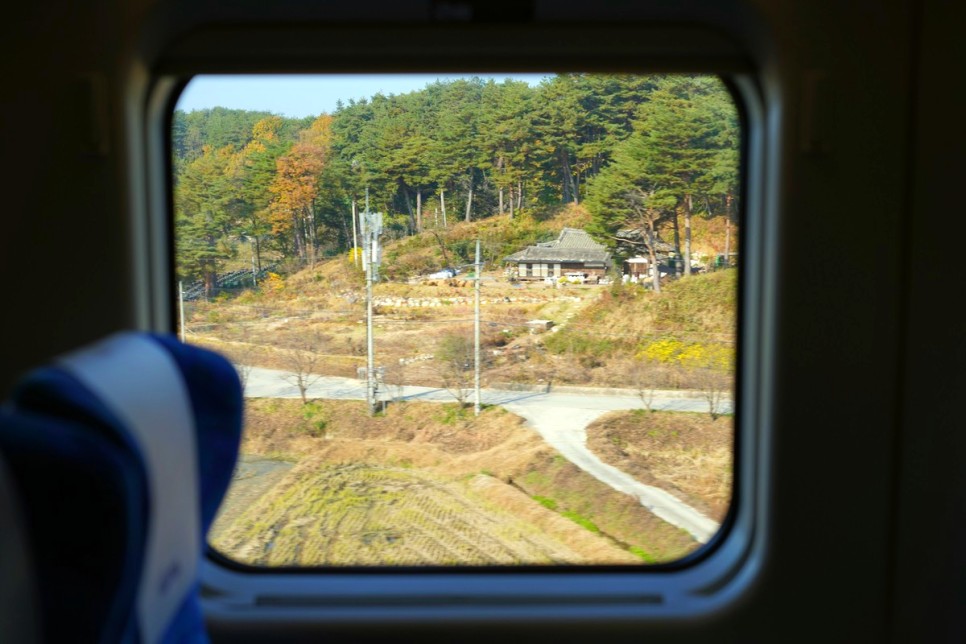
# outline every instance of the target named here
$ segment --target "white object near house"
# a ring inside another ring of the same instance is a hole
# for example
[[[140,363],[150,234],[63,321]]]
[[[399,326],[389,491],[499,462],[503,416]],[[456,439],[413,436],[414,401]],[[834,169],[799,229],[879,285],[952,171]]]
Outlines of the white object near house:
[[[550,329],[554,325],[553,321],[549,320],[536,319],[526,322],[527,326],[536,331],[545,331]]]

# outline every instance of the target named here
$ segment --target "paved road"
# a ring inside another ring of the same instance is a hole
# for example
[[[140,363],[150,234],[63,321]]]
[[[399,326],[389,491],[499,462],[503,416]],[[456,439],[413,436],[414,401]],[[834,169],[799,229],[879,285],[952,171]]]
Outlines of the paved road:
[[[610,487],[634,497],[660,518],[688,532],[700,543],[704,543],[717,532],[720,524],[665,491],[639,482],[629,475],[603,462],[586,447],[586,426],[608,411],[644,408],[638,396],[614,395],[597,395],[588,393],[526,392],[487,389],[481,391],[482,403],[500,405],[524,418],[547,442],[573,463]],[[299,393],[290,374],[283,371],[252,367],[246,386],[246,397],[299,398]],[[356,379],[322,376],[307,389],[307,396],[315,398],[340,399],[365,399],[365,382]],[[700,396],[682,396],[681,392],[655,393],[651,408],[659,410],[705,412],[709,404]],[[428,387],[406,386],[401,388],[393,387],[382,395],[398,399],[432,402],[453,402],[454,398],[447,390]],[[731,412],[730,401],[722,411]]]

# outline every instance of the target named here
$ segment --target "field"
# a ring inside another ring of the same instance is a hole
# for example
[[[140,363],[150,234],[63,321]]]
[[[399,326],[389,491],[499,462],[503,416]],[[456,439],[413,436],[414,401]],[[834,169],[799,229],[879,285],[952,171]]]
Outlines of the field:
[[[253,493],[251,478],[244,478],[232,487],[210,540],[218,550],[241,562],[259,565],[413,565],[626,564],[674,560],[698,546],[688,535],[656,518],[632,498],[608,488],[559,456],[515,416],[498,408],[488,408],[478,419],[463,413],[454,405],[407,403],[390,406],[385,415],[370,420],[361,401],[313,402],[308,409],[295,400],[256,400],[250,402],[244,449],[249,461],[273,459],[285,465],[266,474],[270,481]]]

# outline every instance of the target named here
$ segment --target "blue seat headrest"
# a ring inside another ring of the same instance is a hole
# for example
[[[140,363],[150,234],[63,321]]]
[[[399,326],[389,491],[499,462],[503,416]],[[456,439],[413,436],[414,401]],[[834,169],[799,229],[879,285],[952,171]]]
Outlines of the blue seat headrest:
[[[184,344],[167,335],[121,333],[63,358],[24,377],[0,413],[0,447],[20,496],[37,578],[45,641],[96,642],[206,642],[198,598],[197,565],[205,547],[205,537],[229,484],[236,461],[242,422],[241,382],[231,364],[216,353]]]

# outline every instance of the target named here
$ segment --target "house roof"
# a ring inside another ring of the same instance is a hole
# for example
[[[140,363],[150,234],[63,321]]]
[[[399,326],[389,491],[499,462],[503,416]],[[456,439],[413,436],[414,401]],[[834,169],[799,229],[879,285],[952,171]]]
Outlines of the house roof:
[[[515,262],[581,262],[587,264],[596,263],[605,264],[609,262],[611,255],[604,246],[596,242],[583,229],[563,228],[556,240],[531,246],[506,257],[504,261]]]

